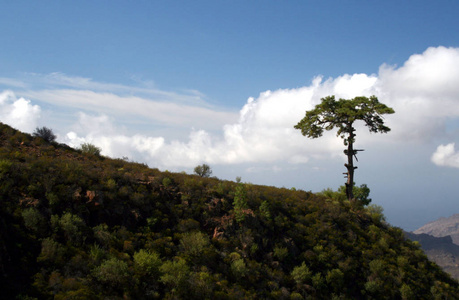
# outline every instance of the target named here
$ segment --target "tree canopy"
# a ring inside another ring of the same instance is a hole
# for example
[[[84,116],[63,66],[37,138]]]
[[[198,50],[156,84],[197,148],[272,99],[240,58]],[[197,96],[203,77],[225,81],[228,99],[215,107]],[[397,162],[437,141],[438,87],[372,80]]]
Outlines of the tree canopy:
[[[349,137],[354,130],[353,123],[357,120],[365,121],[365,125],[369,127],[370,132],[375,132],[386,133],[390,131],[389,127],[385,126],[382,115],[395,113],[393,109],[380,102],[376,96],[366,97],[356,97],[350,100],[344,99],[335,100],[335,96],[329,96],[321,99],[321,103],[315,106],[313,110],[307,111],[305,116],[294,128],[300,129],[303,135],[312,138],[317,138],[322,136],[324,130],[328,131],[337,128],[337,135],[344,139],[345,146],[349,141]]]
[[[205,164],[201,164],[203,165],[199,165],[194,168],[194,173],[200,176],[201,177],[209,177],[212,173],[212,171],[209,165]]]
[[[49,142],[54,142],[56,138],[56,136],[53,132],[52,129],[45,127],[40,127],[42,128],[37,127],[34,132],[33,135],[36,137],[40,137],[46,141],[46,142],[51,143]]]
[[[338,129],[337,136],[343,137],[344,145],[348,147],[344,152],[348,159],[348,163],[345,165],[348,171],[347,174],[346,193],[349,200],[353,199],[353,178],[354,170],[353,159],[359,150],[354,149],[353,145],[355,141],[355,133],[354,122],[359,120],[364,121],[370,132],[381,133],[387,133],[391,129],[385,125],[382,115],[395,113],[393,109],[380,102],[376,96],[366,97],[362,96],[351,99],[342,99],[336,100],[334,96],[328,96],[321,99],[321,103],[315,106],[313,110],[307,111],[305,116],[294,128],[301,130],[302,134],[310,138],[317,138],[322,136],[324,130],[331,131],[329,130]]]
[[[101,149],[98,147],[90,143],[84,143],[80,145],[82,152],[85,153],[98,156],[100,155]]]

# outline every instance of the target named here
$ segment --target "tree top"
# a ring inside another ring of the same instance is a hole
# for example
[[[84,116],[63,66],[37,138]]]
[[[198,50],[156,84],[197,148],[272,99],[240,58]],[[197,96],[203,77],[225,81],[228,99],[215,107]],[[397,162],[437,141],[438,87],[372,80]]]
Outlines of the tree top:
[[[315,106],[313,110],[307,111],[305,117],[294,127],[301,130],[302,134],[310,138],[317,138],[322,136],[324,130],[328,131],[336,128],[338,129],[337,136],[344,138],[346,144],[345,134],[350,134],[354,131],[353,124],[356,120],[360,120],[364,121],[370,132],[375,132],[386,133],[390,131],[389,127],[385,126],[382,115],[395,113],[393,109],[380,102],[376,96],[366,97],[362,96],[351,99],[343,99],[335,100],[335,96],[328,96],[321,99],[321,103]]]

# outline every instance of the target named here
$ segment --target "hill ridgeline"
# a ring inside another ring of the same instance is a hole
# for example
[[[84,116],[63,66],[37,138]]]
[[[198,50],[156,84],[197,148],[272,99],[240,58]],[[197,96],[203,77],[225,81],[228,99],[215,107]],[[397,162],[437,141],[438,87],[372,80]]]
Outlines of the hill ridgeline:
[[[304,191],[235,182],[178,173],[162,172],[142,164],[104,157],[24,134],[0,123],[0,276],[1,298],[8,299],[459,299],[459,284],[426,257],[419,245],[406,239],[402,230],[386,224],[380,210],[345,201],[338,201]]]

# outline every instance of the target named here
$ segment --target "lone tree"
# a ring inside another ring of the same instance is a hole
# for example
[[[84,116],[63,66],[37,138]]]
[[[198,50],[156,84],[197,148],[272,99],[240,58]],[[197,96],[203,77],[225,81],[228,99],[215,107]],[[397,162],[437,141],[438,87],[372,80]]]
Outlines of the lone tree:
[[[212,173],[212,171],[209,165],[205,164],[201,164],[203,165],[199,165],[194,168],[194,173],[200,176],[201,177],[209,177]]]
[[[306,111],[305,117],[293,128],[300,129],[303,135],[313,139],[322,136],[324,130],[330,131],[336,127],[338,130],[337,135],[344,139],[344,145],[348,147],[344,152],[349,161],[344,165],[347,169],[346,178],[347,176],[346,189],[346,195],[349,201],[354,199],[353,191],[354,179],[354,171],[357,167],[354,166],[353,159],[356,155],[358,151],[364,151],[362,150],[354,149],[355,135],[354,122],[358,120],[364,121],[370,132],[381,133],[386,133],[390,131],[389,127],[385,126],[382,115],[395,113],[393,109],[379,102],[376,96],[366,97],[356,97],[352,99],[340,99],[336,101],[334,96],[329,96],[321,99],[321,103],[315,106],[314,110]]]
[[[45,127],[40,127],[42,128],[37,127],[34,132],[33,135],[33,136],[37,137],[41,137],[44,140],[49,143],[54,142],[56,138],[56,136],[53,132],[52,129]]]
[[[101,149],[98,147],[90,143],[84,143],[80,145],[82,152],[85,153],[97,156],[99,156],[101,152]]]

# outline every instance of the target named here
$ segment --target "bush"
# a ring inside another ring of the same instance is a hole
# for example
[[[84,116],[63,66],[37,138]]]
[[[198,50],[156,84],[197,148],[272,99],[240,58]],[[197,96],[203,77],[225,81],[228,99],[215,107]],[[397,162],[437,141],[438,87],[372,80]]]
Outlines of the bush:
[[[53,142],[56,140],[56,136],[53,132],[52,129],[50,129],[46,127],[40,127],[42,128],[37,127],[34,132],[33,135],[33,136],[42,138],[44,140],[49,143]]]
[[[310,281],[311,277],[312,277],[312,273],[307,266],[303,260],[301,266],[296,266],[291,273],[291,275],[296,283],[299,285],[304,284]]]
[[[113,257],[103,262],[99,267],[95,268],[94,272],[94,276],[101,282],[110,286],[115,287],[125,287],[129,279],[130,274],[129,273],[129,269],[128,264],[124,261]]]
[[[172,289],[180,289],[185,286],[190,274],[190,270],[184,259],[179,258],[174,261],[167,261],[160,266],[160,271],[164,274],[160,278],[161,282],[168,286]]]
[[[208,236],[201,232],[197,231],[198,232],[185,233],[180,241],[180,249],[184,252],[185,256],[191,259],[195,259],[199,257],[206,252],[204,251],[209,247],[210,243]]]
[[[90,143],[84,143],[82,144],[81,145],[81,149],[83,153],[91,154],[92,155],[99,156],[101,152],[101,149],[98,147]]]
[[[137,273],[142,276],[151,276],[156,277],[159,273],[159,267],[161,266],[162,262],[159,256],[156,252],[151,252],[147,250],[142,249],[139,251],[134,253],[133,260],[134,258],[134,266]]]
[[[209,165],[205,164],[201,164],[203,165],[199,165],[194,168],[194,173],[200,176],[201,177],[209,177],[212,173],[212,171]]]
[[[36,208],[30,207],[24,210],[23,209],[22,215],[24,222],[25,227],[27,227],[27,228],[35,233],[44,233],[46,229],[46,220],[42,215]]]

